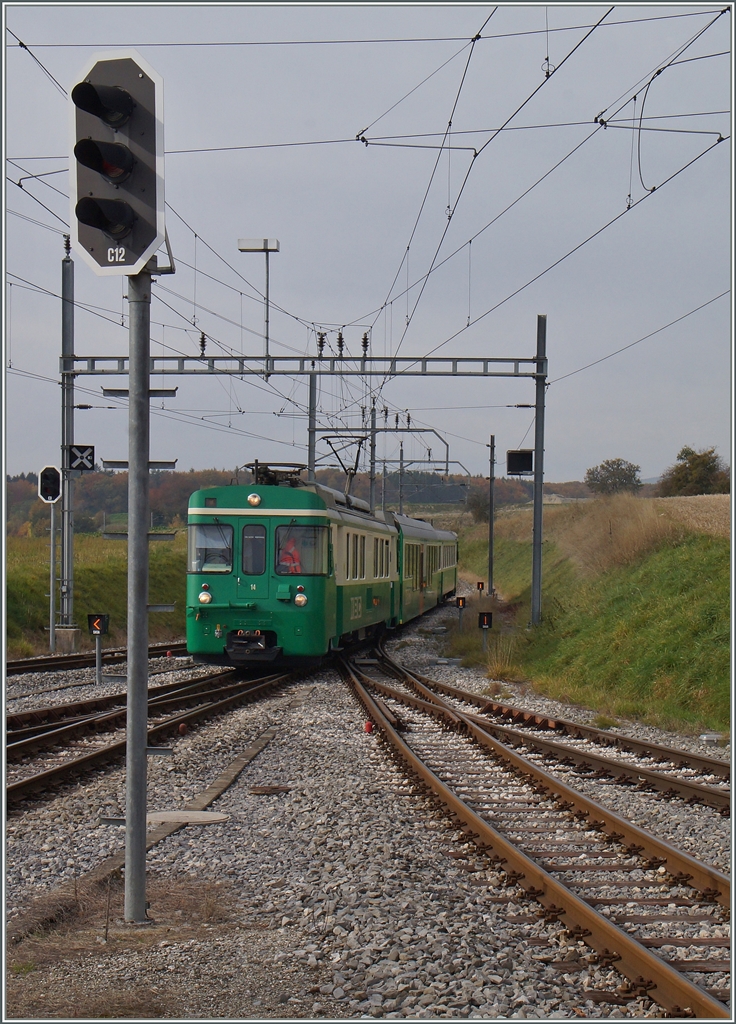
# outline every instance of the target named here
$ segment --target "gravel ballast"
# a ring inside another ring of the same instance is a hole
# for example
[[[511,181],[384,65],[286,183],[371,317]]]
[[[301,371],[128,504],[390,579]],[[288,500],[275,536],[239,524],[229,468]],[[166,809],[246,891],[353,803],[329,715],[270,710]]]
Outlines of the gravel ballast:
[[[35,957],[44,940],[32,937],[10,951],[9,994],[20,1002],[31,985],[51,1003],[60,986],[103,999],[123,989],[143,993],[150,1011],[137,1007],[140,1017],[209,1018],[471,1017],[487,1018],[663,1017],[665,1012],[645,999],[618,1004],[592,1001],[586,991],[616,988],[621,979],[612,971],[578,960],[586,946],[558,944],[559,927],[536,920],[536,905],[524,900],[506,903],[516,891],[503,886],[503,878],[429,800],[412,789],[385,754],[376,733],[365,733],[363,711],[334,672],[323,671],[177,739],[172,757],[149,759],[149,809],[178,809],[202,791],[261,733],[276,724],[276,736],[209,809],[230,815],[224,824],[185,827],[156,846],[148,855],[152,926],[132,935],[113,914],[106,943],[101,926],[75,940],[72,924],[66,952],[25,974],[11,965],[32,960],[23,948],[34,942]],[[98,823],[99,816],[124,813],[124,771],[120,768],[91,778],[78,790],[66,789],[45,804],[21,805],[8,820],[6,865],[8,910],[11,928],[40,894],[73,882],[122,845],[121,831]],[[615,786],[596,784],[594,797],[649,828],[723,869],[730,841],[726,822],[710,809],[668,804],[645,793],[624,792],[618,807]],[[399,656],[431,676],[471,690],[489,685],[479,672],[432,665],[436,652],[407,633]],[[582,711],[521,693],[512,701],[570,719]],[[173,910],[167,891],[187,894]],[[684,746],[684,739],[658,735],[659,741]],[[253,787],[278,787],[280,791],[254,794]],[[216,909],[202,917],[205,899]]]

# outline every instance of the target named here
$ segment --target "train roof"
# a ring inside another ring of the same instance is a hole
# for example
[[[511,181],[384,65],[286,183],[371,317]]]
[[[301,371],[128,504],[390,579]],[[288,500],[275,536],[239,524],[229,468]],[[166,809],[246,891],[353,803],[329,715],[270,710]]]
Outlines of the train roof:
[[[223,513],[249,508],[248,495],[259,494],[264,502],[262,510],[269,508],[283,510],[314,509],[315,513],[328,509],[352,514],[361,519],[379,523],[391,529],[399,529],[404,535],[427,541],[453,541],[457,539],[455,533],[436,529],[428,522],[391,512],[376,511],[372,516],[368,502],[316,482],[305,482],[293,474],[280,476],[272,476],[263,482],[247,484],[233,483],[229,485],[203,488],[191,494],[188,505],[191,511],[218,509]],[[259,472],[263,473],[263,467],[259,467]],[[253,512],[258,514],[255,506]]]
[[[453,531],[439,530],[425,521],[394,513],[393,518],[404,536],[428,541],[442,541],[453,542],[457,540],[457,536]]]

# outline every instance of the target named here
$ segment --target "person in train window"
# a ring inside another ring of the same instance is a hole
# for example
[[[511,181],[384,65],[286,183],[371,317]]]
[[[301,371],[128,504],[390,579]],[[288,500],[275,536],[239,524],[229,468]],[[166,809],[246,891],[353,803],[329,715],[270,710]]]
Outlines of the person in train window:
[[[300,553],[294,538],[290,536],[281,548],[279,554],[279,570],[281,573],[300,574],[302,570]]]

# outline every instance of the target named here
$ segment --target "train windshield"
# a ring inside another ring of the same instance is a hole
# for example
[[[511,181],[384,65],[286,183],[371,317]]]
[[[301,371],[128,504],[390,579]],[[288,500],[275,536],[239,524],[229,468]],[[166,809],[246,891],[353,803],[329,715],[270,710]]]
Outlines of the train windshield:
[[[188,572],[199,572],[226,573],[232,571],[233,551],[233,526],[221,524],[195,524],[188,527]]]
[[[276,531],[276,573],[280,575],[298,574],[303,575],[328,575],[328,526],[307,526],[291,525],[278,527]]]
[[[260,575],[265,572],[266,564],[266,530],[264,526],[251,524],[243,527],[242,550],[242,570],[245,575]]]

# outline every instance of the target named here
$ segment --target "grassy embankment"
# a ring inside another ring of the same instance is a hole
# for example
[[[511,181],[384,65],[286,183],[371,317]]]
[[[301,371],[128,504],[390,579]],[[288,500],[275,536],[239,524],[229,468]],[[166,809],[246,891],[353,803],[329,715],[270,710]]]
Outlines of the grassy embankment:
[[[49,540],[44,538],[8,537],[7,542],[7,630],[8,658],[14,658],[49,653]],[[110,632],[103,640],[103,647],[124,645],[127,620],[127,542],[107,539],[93,535],[75,536],[74,618],[82,630],[82,648],[93,648],[94,642],[87,632],[87,614],[109,613],[110,617]],[[173,541],[158,541],[150,544],[150,583],[149,604],[177,603],[175,613],[155,613],[150,616],[150,635],[152,641],[183,637],[185,627],[185,592],[186,536],[182,530]]]
[[[531,571],[531,512],[524,510],[500,518],[495,529],[495,586],[514,614],[495,617],[487,656],[482,653],[475,606],[464,617],[464,629],[450,638],[450,653],[463,656],[468,664],[488,662],[489,678],[530,682],[537,691],[591,708],[604,715],[621,716],[681,730],[729,729],[729,666],[730,546],[728,538],[690,532],[669,517],[655,501],[621,496],[613,499],[557,508],[546,506],[543,563],[543,624],[528,631]],[[466,527],[461,537],[461,568],[469,579],[485,579],[487,571],[487,526]]]

